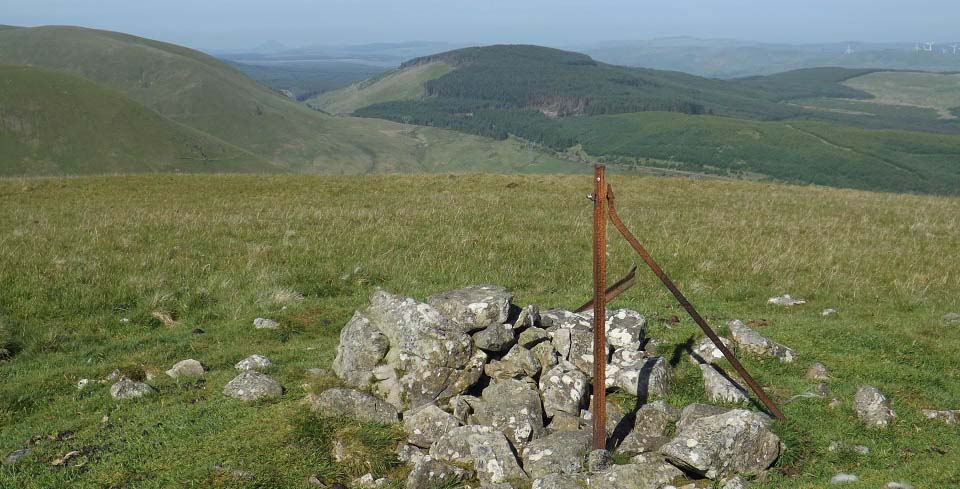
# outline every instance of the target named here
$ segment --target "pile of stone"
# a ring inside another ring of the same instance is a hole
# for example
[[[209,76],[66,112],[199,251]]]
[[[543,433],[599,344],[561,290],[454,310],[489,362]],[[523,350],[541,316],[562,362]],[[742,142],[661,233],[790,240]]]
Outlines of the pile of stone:
[[[512,305],[512,293],[497,286],[474,286],[429,297],[426,303],[381,291],[374,292],[369,307],[355,314],[343,329],[332,370],[347,387],[330,389],[307,399],[317,412],[382,423],[402,423],[408,439],[397,448],[399,457],[413,465],[406,487],[425,488],[464,479],[479,480],[482,487],[508,488],[531,484],[534,489],[601,488],[605,489],[680,486],[705,478],[719,481],[721,487],[743,487],[742,475],[755,475],[769,468],[783,450],[781,440],[767,428],[769,417],[752,411],[696,403],[680,409],[658,399],[670,391],[671,363],[655,353],[654,341],[646,337],[647,321],[643,315],[626,309],[609,311],[605,324],[608,341],[605,387],[638,396],[637,410],[625,413],[608,402],[607,445],[630,463],[611,465],[601,453],[591,453],[592,425],[590,411],[594,361],[592,315]],[[747,400],[743,388],[712,364],[721,357],[702,343],[693,356],[700,363],[711,398],[729,401]],[[795,353],[740,324],[731,325],[733,340],[726,340],[744,350],[793,362]]]

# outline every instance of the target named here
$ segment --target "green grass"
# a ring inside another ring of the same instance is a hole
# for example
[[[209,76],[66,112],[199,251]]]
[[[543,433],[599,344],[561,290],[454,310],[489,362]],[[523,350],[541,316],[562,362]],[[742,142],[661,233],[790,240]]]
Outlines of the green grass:
[[[320,95],[305,101],[308,105],[331,113],[342,114],[349,114],[360,108],[384,102],[402,100],[411,100],[424,96],[424,84],[428,81],[438,78],[452,71],[453,67],[448,64],[439,62],[421,64],[409,69],[395,71],[379,76],[367,81],[356,83],[347,87]]]
[[[942,119],[956,119],[951,110],[960,106],[960,74],[948,74],[913,72],[877,72],[845,80],[844,85],[872,94],[875,98],[871,101],[880,104],[928,108],[936,111]]]
[[[591,291],[589,178],[569,176],[453,176],[292,177],[156,176],[0,180],[0,310],[20,351],[0,367],[0,456],[42,435],[31,454],[16,465],[0,467],[0,487],[298,487],[313,473],[325,482],[347,481],[374,468],[399,481],[404,477],[388,450],[398,435],[388,428],[321,419],[305,412],[300,400],[316,386],[305,379],[304,369],[330,366],[340,329],[376,286],[423,299],[429,294],[473,283],[498,283],[516,292],[516,303],[571,308],[581,304]],[[855,472],[863,481],[850,487],[879,487],[894,479],[922,487],[953,487],[960,483],[960,428],[924,420],[920,409],[960,409],[960,329],[942,324],[943,314],[960,310],[960,199],[731,182],[613,176],[620,214],[710,322],[718,326],[731,318],[769,320],[761,332],[795,349],[801,358],[792,366],[746,358],[744,363],[782,406],[789,421],[773,425],[789,448],[772,472],[751,487],[825,487],[837,471]],[[669,329],[662,320],[683,313],[649,273],[642,273],[637,286],[612,305],[640,310],[651,318],[651,336],[666,338],[663,353],[676,360],[673,404],[705,400],[698,372],[678,348],[699,330],[687,319]],[[249,405],[221,396],[221,387],[235,375],[232,365],[253,352],[269,356],[276,365],[268,371],[288,389],[282,399]],[[101,379],[116,367],[143,366],[160,395],[126,403],[111,400],[106,385],[94,384],[79,392],[74,385],[81,378]],[[900,418],[889,430],[864,429],[851,412],[852,395],[863,382],[873,384],[889,395]],[[844,403],[837,412],[815,399],[786,400],[812,387],[802,374],[813,361],[824,361],[833,376],[829,386]],[[161,374],[174,363],[191,356],[211,368],[201,382],[177,382]],[[609,271],[616,276],[638,261],[624,242],[611,234]],[[766,305],[766,298],[787,292],[810,302],[791,310]],[[329,444],[338,437],[350,442],[351,462],[335,464]],[[869,446],[868,456],[826,450],[833,440]],[[281,330],[253,330],[255,317],[277,318]],[[52,461],[73,449],[84,453],[65,467],[51,467]],[[167,328],[150,317],[160,309],[180,323]],[[238,479],[214,466],[252,473],[256,481]],[[826,306],[840,311],[830,319],[819,316]]]

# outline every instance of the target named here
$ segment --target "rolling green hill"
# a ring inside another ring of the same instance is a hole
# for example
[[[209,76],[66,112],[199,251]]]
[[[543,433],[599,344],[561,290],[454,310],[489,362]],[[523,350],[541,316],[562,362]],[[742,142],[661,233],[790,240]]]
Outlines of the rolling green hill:
[[[349,114],[360,108],[384,102],[416,99],[423,95],[426,83],[450,72],[453,68],[448,64],[441,62],[427,62],[405,69],[393,71],[377,77],[351,85],[342,89],[328,92],[312,98],[307,101],[308,105],[331,113],[342,114]]]
[[[161,171],[214,171],[218,172],[249,171],[270,171],[273,167],[252,154],[233,145],[165,118],[122,95],[80,77],[23,66],[0,66],[0,175],[51,175],[97,173]]]

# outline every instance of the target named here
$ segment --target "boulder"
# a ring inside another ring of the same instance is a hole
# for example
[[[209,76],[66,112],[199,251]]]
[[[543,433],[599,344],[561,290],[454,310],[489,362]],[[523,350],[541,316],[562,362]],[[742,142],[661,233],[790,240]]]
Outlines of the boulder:
[[[709,416],[697,419],[684,426],[670,442],[660,448],[660,452],[668,458],[673,464],[712,479],[717,479],[723,476],[739,474],[757,474],[771,466],[780,454],[781,448],[780,438],[767,429],[764,419],[756,414],[747,410],[737,409],[713,416]]]
[[[577,474],[583,467],[583,460],[591,448],[592,434],[588,431],[561,431],[530,442],[522,452],[523,468],[533,479],[556,473],[569,474]]]
[[[738,403],[747,402],[749,399],[746,389],[732,379],[724,375],[713,366],[709,364],[699,364],[702,375],[705,389],[711,402],[717,402]]]
[[[529,327],[519,334],[518,343],[522,346],[528,349],[543,341],[546,341],[550,339],[550,334],[544,329],[536,327]]]
[[[589,381],[585,375],[569,362],[564,361],[540,376],[539,387],[543,403],[543,408],[547,417],[553,418],[559,413],[565,413],[576,416],[580,413],[581,408],[589,397],[590,386]]]
[[[577,476],[554,473],[535,479],[532,484],[531,489],[584,489],[584,483]]]
[[[110,388],[110,394],[115,399],[130,399],[143,397],[157,392],[152,387],[145,383],[135,381],[121,376],[121,379]]]
[[[433,444],[430,449],[430,458],[456,464],[465,464],[474,468],[480,481],[484,483],[497,483],[527,479],[525,472],[521,469],[507,439],[502,432],[489,426],[480,426],[475,425],[458,427],[448,432]]]
[[[668,361],[662,357],[645,357],[643,352],[617,349],[606,368],[606,384],[608,388],[617,387],[626,392],[639,398],[643,402],[653,397],[668,395],[670,386],[671,368]]]
[[[435,489],[439,487],[455,487],[458,482],[471,478],[475,475],[470,471],[448,462],[442,461],[429,456],[425,456],[419,461],[415,465],[413,469],[408,476],[406,483],[406,489]]]
[[[399,414],[393,406],[370,395],[355,390],[342,388],[331,388],[318,395],[309,395],[308,399],[311,409],[325,416],[344,416],[364,421],[385,424],[390,424],[398,422]]]
[[[541,365],[535,356],[527,349],[519,345],[514,345],[506,355],[502,359],[490,361],[484,368],[486,375],[493,379],[525,378],[534,378],[539,375],[541,369]]]
[[[173,378],[198,378],[204,375],[206,369],[204,367],[200,362],[193,359],[187,359],[177,363],[170,369],[166,371],[167,375]]]
[[[659,400],[644,405],[636,412],[633,428],[620,445],[619,452],[624,453],[643,453],[656,451],[669,440],[666,436],[667,429],[673,423],[679,419],[680,411],[665,401]]]
[[[681,471],[675,467],[660,460],[650,460],[645,462],[620,465],[614,465],[607,470],[590,476],[588,482],[588,488],[607,489],[657,489],[667,486],[675,479],[683,475]]]
[[[239,371],[247,371],[251,370],[260,371],[267,369],[273,365],[271,361],[266,357],[262,355],[254,354],[242,360],[235,365],[235,369]]]
[[[753,355],[771,357],[775,358],[784,363],[790,363],[794,361],[795,357],[795,353],[789,348],[779,344],[761,335],[739,320],[735,320],[728,323],[733,341],[737,344],[740,350]]]
[[[429,296],[427,302],[456,325],[464,332],[477,331],[491,325],[501,325],[507,321],[513,294],[502,287],[490,285],[477,285]]]
[[[557,351],[560,358],[571,362],[579,369],[591,379],[593,375],[593,332],[588,330],[563,328],[555,331],[553,335],[553,344]],[[606,355],[609,356],[610,348],[609,343],[606,347]]]
[[[476,347],[488,352],[496,353],[508,350],[516,341],[515,331],[513,325],[509,324],[493,324],[473,334],[472,337]]]
[[[385,357],[389,349],[389,340],[362,314],[357,311],[342,330],[336,356],[332,365],[335,374],[348,385],[357,388],[367,388],[373,381],[373,371]]]
[[[434,404],[429,404],[403,413],[403,427],[408,436],[408,441],[414,445],[425,448],[429,448],[431,444],[447,432],[461,424],[454,416],[442,410]]]
[[[246,401],[254,401],[262,399],[277,398],[283,394],[283,388],[279,382],[272,378],[259,372],[251,370],[247,370],[242,372],[228,383],[226,385],[223,390],[223,394],[230,397]]]
[[[645,334],[647,326],[647,320],[643,315],[635,311],[627,309],[606,310],[605,330],[607,342],[615,349],[639,350],[645,339]],[[593,311],[587,311],[580,314],[590,322],[592,330]]]
[[[691,358],[696,363],[705,363],[714,364],[726,358],[721,351],[713,342],[709,337],[704,337],[699,340],[692,348]],[[732,342],[728,338],[720,337],[721,342],[729,350],[733,348]]]
[[[695,420],[706,417],[726,413],[733,409],[724,407],[706,404],[695,403],[686,406],[682,410],[676,427],[677,431],[681,431]]]
[[[592,330],[592,321],[588,319],[583,315],[564,310],[556,309],[541,312],[540,319],[542,327],[548,331],[554,331],[558,329],[575,329]]]
[[[539,438],[545,434],[544,419],[540,396],[533,384],[512,379],[505,379],[494,383],[484,389],[481,396],[482,402],[475,406],[475,413],[471,419],[473,423],[492,427],[501,431],[519,451],[531,440]]]
[[[854,409],[857,415],[867,426],[880,428],[885,427],[893,421],[896,417],[895,412],[891,409],[890,402],[877,388],[867,385],[863,385],[858,390],[854,398]]]

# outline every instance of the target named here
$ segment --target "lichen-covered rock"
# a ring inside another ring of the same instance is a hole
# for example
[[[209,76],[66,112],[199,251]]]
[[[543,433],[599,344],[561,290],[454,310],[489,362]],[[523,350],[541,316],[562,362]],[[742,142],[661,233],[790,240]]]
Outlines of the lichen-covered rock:
[[[331,388],[318,395],[308,395],[308,402],[312,410],[326,416],[344,416],[364,421],[385,424],[397,423],[399,416],[397,410],[391,405],[372,396],[355,390],[342,388]]]
[[[590,330],[592,327],[592,322],[582,315],[565,310],[555,309],[541,312],[540,317],[541,323],[543,328],[549,331],[553,331],[557,329],[577,329]]]
[[[793,298],[790,294],[783,294],[785,295],[770,298],[768,301],[769,304],[785,306],[791,306],[807,304],[805,300]]]
[[[764,356],[776,358],[783,363],[792,363],[796,356],[792,349],[775,342],[758,333],[742,322],[738,320],[734,320],[727,323],[733,340],[737,344],[740,350],[756,356]]]
[[[524,480],[528,477],[520,467],[507,439],[502,432],[489,426],[470,425],[456,428],[448,432],[433,444],[430,449],[430,459],[473,466],[481,483],[499,483],[514,480]]]
[[[660,460],[651,460],[646,462],[620,465],[614,465],[604,472],[590,475],[587,486],[591,489],[659,489],[666,486],[675,479],[683,475],[681,471],[675,467]]]
[[[578,476],[564,474],[554,473],[535,479],[532,484],[531,489],[584,489],[585,483]]]
[[[703,337],[692,348],[692,360],[696,363],[704,363],[715,364],[725,358],[722,352],[713,342],[709,337]],[[729,349],[734,348],[732,343],[728,338],[720,337],[722,344]]]
[[[246,371],[250,370],[259,371],[265,370],[273,365],[271,361],[265,356],[257,354],[254,354],[242,360],[235,365],[235,369],[239,371]]]
[[[157,392],[152,387],[145,383],[136,381],[126,378],[121,378],[118,382],[113,385],[110,390],[111,396],[115,399],[130,399],[143,397]]]
[[[493,379],[528,378],[533,378],[540,374],[541,369],[541,365],[535,356],[527,349],[519,345],[514,345],[506,355],[502,359],[491,361],[484,366],[484,373]]]
[[[593,353],[593,332],[587,330],[562,328],[557,330],[553,333],[553,344],[557,351],[560,358],[568,361],[572,363],[585,374],[588,378],[592,379],[594,358]],[[606,347],[606,355],[609,356],[610,348],[609,343]]]
[[[590,450],[593,435],[587,431],[561,431],[533,441],[526,446],[522,453],[523,466],[526,472],[533,478],[538,478],[552,473],[574,474],[582,470],[584,457]]]
[[[711,402],[721,402],[736,403],[747,402],[749,399],[746,389],[736,382],[720,373],[716,368],[709,364],[699,364],[703,378],[704,386],[709,398]]]
[[[424,456],[421,460],[417,462],[407,479],[406,484],[406,489],[434,489],[438,487],[453,487],[459,482],[473,477],[475,475],[471,471],[464,469],[455,465],[429,456]]]
[[[643,453],[656,451],[669,440],[666,436],[666,432],[669,426],[679,419],[680,411],[665,401],[659,400],[644,405],[637,411],[632,431],[625,437],[619,448],[620,453]]]
[[[265,318],[256,318],[253,322],[255,329],[279,329],[279,323],[271,319]]]
[[[550,339],[549,333],[544,329],[536,327],[529,327],[519,334],[518,343],[522,346],[528,349],[543,341],[546,341]]]
[[[416,446],[427,448],[444,434],[461,424],[455,417],[433,404],[429,404],[403,413],[403,427],[408,436],[408,441]]]
[[[476,408],[483,401],[479,398],[474,396],[461,395],[453,397],[449,401],[449,408],[453,416],[462,424],[467,424],[471,415],[473,414]]]
[[[895,419],[896,415],[890,405],[890,401],[876,388],[868,385],[864,385],[859,388],[854,398],[854,409],[858,417],[868,426],[880,428],[885,427]]]
[[[948,313],[943,316],[943,320],[947,323],[951,325],[960,325],[960,313]]]
[[[462,327],[443,317],[438,310],[427,304],[379,290],[372,295],[370,305],[362,315],[388,339],[390,347],[385,359],[388,368],[394,370],[394,375],[388,375],[378,367],[377,374],[386,380],[387,385],[376,385],[378,391],[388,393],[385,397],[399,403],[398,408],[408,409],[436,401],[441,402],[465,391],[480,379],[487,356],[483,351],[474,347],[471,337],[464,332]]]
[[[670,385],[671,368],[668,361],[662,357],[645,357],[642,352],[627,350],[617,350],[614,354],[606,369],[606,384],[607,388],[618,387],[629,394],[639,397],[643,403],[648,399],[658,396],[664,396],[669,393]]]
[[[474,423],[488,426],[501,430],[519,451],[530,441],[545,435],[544,418],[540,397],[535,385],[512,379],[505,379],[494,383],[484,389],[481,398],[483,402],[476,406],[472,419]]]
[[[812,380],[825,381],[829,380],[828,372],[826,367],[823,363],[817,362],[810,366],[806,374],[807,378]]]
[[[170,369],[166,371],[167,375],[173,378],[198,378],[203,376],[205,372],[205,368],[199,361],[192,359],[187,359],[177,363]]]
[[[960,410],[931,410],[923,409],[922,412],[925,417],[932,420],[939,420],[949,425],[957,424],[960,420]]]
[[[589,397],[590,384],[586,376],[566,360],[559,364],[540,376],[539,387],[543,401],[543,406],[546,416],[553,418],[559,413],[566,413],[572,415],[578,415],[581,408]]]
[[[492,324],[472,335],[476,347],[488,352],[495,353],[505,351],[511,347],[516,341],[516,337],[513,325],[509,324]]]
[[[559,356],[551,341],[544,341],[534,345],[530,350],[541,366],[541,371],[544,372],[551,369],[559,363]]]
[[[684,426],[670,442],[660,448],[660,452],[674,464],[712,479],[735,474],[756,474],[768,468],[779,456],[781,448],[781,441],[775,434],[768,430],[763,419],[750,411],[738,409],[721,414],[700,418]]]
[[[397,451],[397,457],[400,461],[411,465],[415,465],[420,462],[423,458],[427,456],[427,450],[408,443],[402,442],[398,444]]]
[[[223,387],[223,394],[230,397],[246,401],[254,401],[262,399],[277,398],[283,394],[283,387],[278,381],[262,373],[252,370],[247,370],[242,372]]]
[[[372,383],[374,370],[381,362],[389,350],[389,340],[362,314],[357,311],[341,331],[340,340],[332,367],[336,375],[348,385],[358,388],[366,388]]]
[[[513,324],[515,331],[524,331],[526,328],[539,326],[541,323],[541,319],[539,306],[531,304],[526,306],[521,310]]]
[[[491,325],[501,325],[507,321],[511,302],[513,295],[502,287],[490,285],[476,285],[429,296],[427,302],[465,332],[477,331]]]
[[[676,428],[678,432],[682,430],[691,423],[696,420],[704,417],[713,416],[731,411],[731,408],[699,403],[696,403],[685,406],[682,410]]]
[[[615,349],[639,350],[644,341],[647,321],[643,315],[635,311],[627,309],[606,310],[605,330],[607,342]],[[587,311],[580,314],[593,324],[593,311]]]

